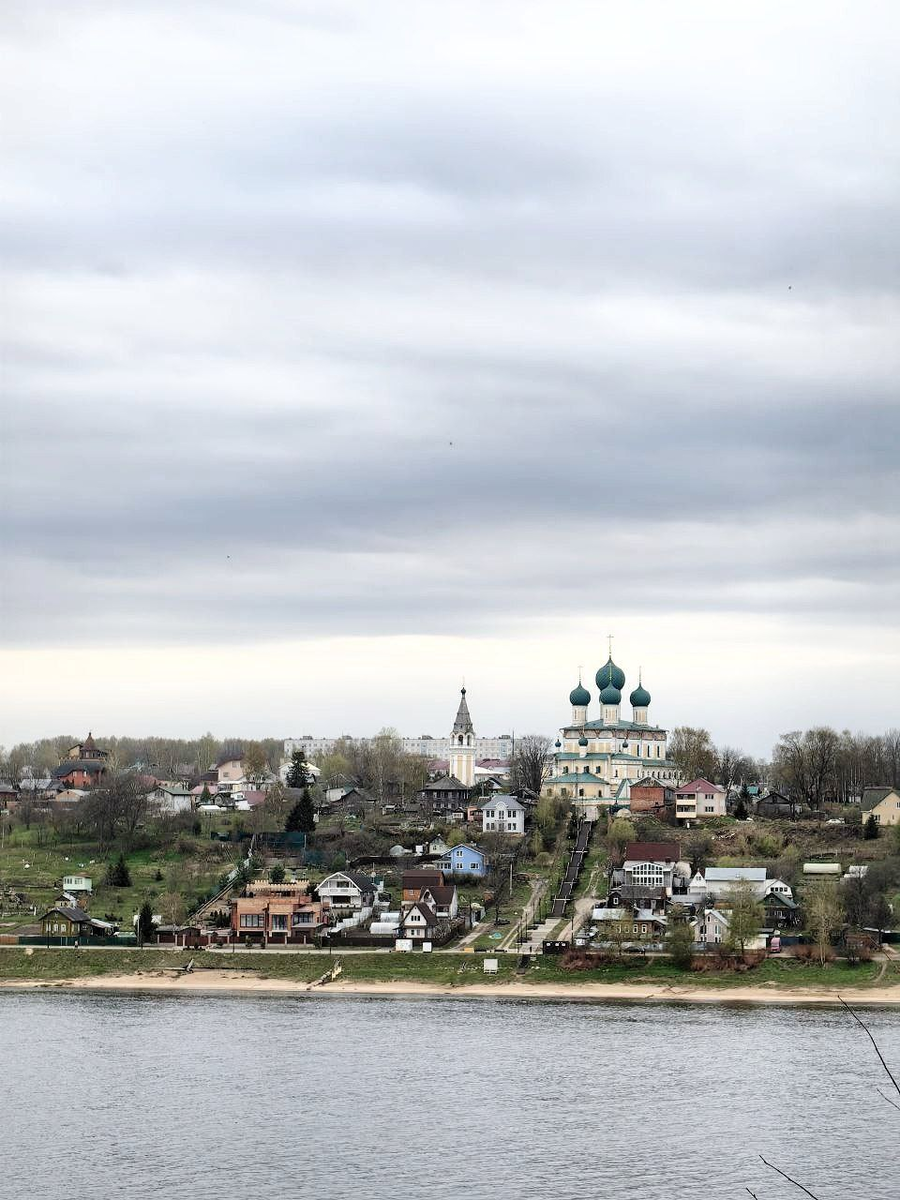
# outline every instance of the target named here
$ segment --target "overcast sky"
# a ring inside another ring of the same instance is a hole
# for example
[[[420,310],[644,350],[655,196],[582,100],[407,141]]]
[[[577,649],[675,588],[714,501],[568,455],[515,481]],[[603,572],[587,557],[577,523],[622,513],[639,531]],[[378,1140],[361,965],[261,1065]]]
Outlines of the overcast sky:
[[[631,689],[641,665],[658,724],[705,724],[716,738],[764,755],[782,731],[821,722],[876,732],[900,723],[900,303],[900,17],[895,3],[435,3],[34,0],[2,7],[3,205],[3,639],[0,743],[64,732],[270,735],[449,731],[463,675],[477,732],[556,730],[582,663],[586,682],[605,659],[608,632]]]

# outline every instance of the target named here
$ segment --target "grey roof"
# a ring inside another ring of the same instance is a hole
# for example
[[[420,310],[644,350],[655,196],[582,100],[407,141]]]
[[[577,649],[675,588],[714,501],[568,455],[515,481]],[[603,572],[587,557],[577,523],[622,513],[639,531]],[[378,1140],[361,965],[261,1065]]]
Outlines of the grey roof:
[[[68,759],[52,770],[51,774],[57,778],[62,778],[74,771],[99,772],[106,770],[106,764],[104,760],[92,759],[87,760],[75,759]]]
[[[775,891],[769,891],[763,898],[763,905],[771,901],[790,909],[795,909],[799,908],[799,904],[789,897]]]
[[[363,892],[377,892],[378,884],[372,877],[356,872],[347,871],[343,873]]]
[[[74,923],[82,924],[85,923],[90,923],[91,919],[85,911],[77,907],[63,906],[55,906],[47,910],[43,917],[45,917],[54,912],[59,912],[69,920]]]
[[[468,791],[468,788],[458,779],[451,775],[444,775],[435,780],[426,783],[423,790],[445,791],[454,790]]]
[[[474,730],[466,699],[466,690],[464,686],[461,690],[461,697],[453,727],[453,734],[474,734]]]
[[[480,805],[480,809],[483,811],[501,804],[505,806],[508,811],[525,811],[524,807],[515,797],[504,795],[498,795]]]
[[[707,867],[704,874],[707,882],[733,882],[743,880],[758,882],[765,881],[767,876],[766,868],[759,867],[727,867],[723,868],[713,867]]]
[[[887,786],[879,787],[868,787],[864,789],[861,802],[861,809],[864,811],[869,811],[875,807],[886,797],[892,793],[899,794],[898,789]]]

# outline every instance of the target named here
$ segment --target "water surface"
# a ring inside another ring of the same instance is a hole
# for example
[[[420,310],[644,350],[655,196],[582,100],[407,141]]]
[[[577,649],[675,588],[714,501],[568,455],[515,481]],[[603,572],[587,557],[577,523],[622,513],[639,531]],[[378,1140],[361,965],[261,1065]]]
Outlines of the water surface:
[[[763,1200],[780,1200],[801,1194],[760,1166],[759,1152],[788,1170],[824,1200],[898,1200],[900,1192],[900,1115],[877,1094],[884,1081],[868,1040],[845,1013],[827,1010],[438,999],[227,997],[8,993],[0,996],[0,1056],[3,1108],[0,1196],[5,1200],[107,1200],[112,1197],[181,1200],[363,1197],[367,1200],[498,1200],[521,1196],[567,1200],[715,1200],[746,1196],[748,1186]],[[900,1014],[872,1010],[865,1014],[888,1060],[900,1070]]]

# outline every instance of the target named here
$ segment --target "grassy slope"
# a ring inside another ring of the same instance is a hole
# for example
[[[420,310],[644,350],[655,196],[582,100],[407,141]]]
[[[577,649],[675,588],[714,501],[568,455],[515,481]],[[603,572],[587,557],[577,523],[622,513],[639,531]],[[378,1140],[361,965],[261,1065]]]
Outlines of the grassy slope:
[[[567,971],[556,958],[544,958],[520,977],[515,974],[515,955],[500,956],[498,976],[484,976],[481,958],[443,954],[355,954],[342,956],[343,979],[349,982],[382,981],[413,981],[460,985],[475,983],[508,982],[515,978],[534,983],[578,984],[594,982],[649,984],[660,983],[707,988],[755,986],[772,982],[780,987],[858,987],[873,983],[881,964],[865,964],[851,968],[840,962],[823,967],[773,959],[748,972],[685,973],[664,962],[613,964],[589,971]],[[157,971],[184,965],[188,958],[184,952],[121,950],[76,951],[35,949],[32,954],[13,948],[0,951],[0,980],[45,980]],[[330,963],[328,956],[305,954],[226,954],[198,952],[192,954],[197,969],[250,971],[264,978],[310,981],[325,973]],[[900,968],[893,964],[881,983],[900,985]]]
[[[184,895],[189,908],[196,895],[210,888],[238,855],[237,848],[190,838],[182,840],[192,847],[192,854],[160,848],[136,851],[125,856],[133,882],[131,888],[115,888],[104,885],[107,858],[100,855],[96,843],[81,841],[41,847],[36,844],[36,829],[29,831],[17,830],[15,836],[0,853],[0,880],[15,888],[27,883],[26,896],[42,910],[58,898],[56,883],[66,874],[82,871],[92,878],[94,889],[88,907],[92,915],[112,914],[127,928],[144,897],[154,898],[168,891],[171,883]],[[0,923],[6,929],[35,920],[7,914]],[[155,879],[158,870],[163,876],[162,880]],[[118,858],[117,850],[109,857]]]

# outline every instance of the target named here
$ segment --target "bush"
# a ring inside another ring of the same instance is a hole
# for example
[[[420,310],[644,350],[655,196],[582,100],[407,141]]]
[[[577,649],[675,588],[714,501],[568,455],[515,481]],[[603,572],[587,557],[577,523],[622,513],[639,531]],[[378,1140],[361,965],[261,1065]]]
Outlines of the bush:
[[[692,964],[694,953],[694,936],[693,931],[687,922],[674,922],[667,933],[666,944],[672,964],[682,970],[689,969]]]

